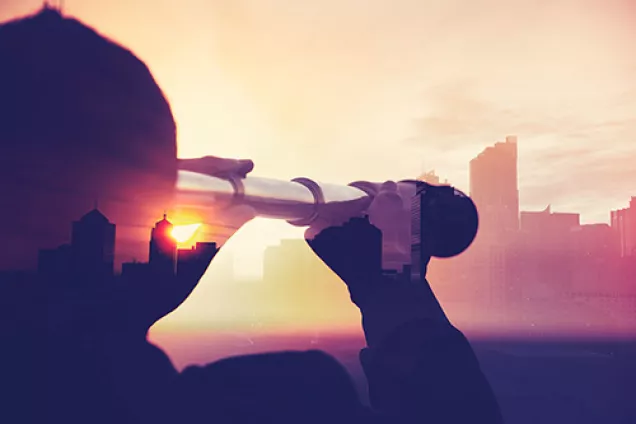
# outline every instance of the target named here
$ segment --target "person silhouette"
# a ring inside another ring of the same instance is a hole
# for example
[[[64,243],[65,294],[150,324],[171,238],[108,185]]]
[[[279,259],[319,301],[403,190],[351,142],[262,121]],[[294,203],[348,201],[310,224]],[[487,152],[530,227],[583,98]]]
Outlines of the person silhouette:
[[[311,248],[347,285],[352,302],[360,309],[367,346],[359,354],[367,379],[372,409],[363,406],[346,371],[334,358],[320,351],[270,353],[225,359],[205,366],[192,366],[185,369],[172,390],[174,402],[170,421],[238,423],[272,422],[287,423],[305,422],[310,423],[435,423],[450,424],[471,422],[500,424],[502,419],[496,399],[466,338],[451,323],[427,282],[390,279],[381,273],[382,240],[380,231],[366,218],[355,218],[341,226],[308,228],[306,239]]]
[[[386,416],[390,423],[430,417],[432,423],[499,422],[496,403],[465,338],[442,317],[427,286],[392,287],[365,268],[364,256],[344,273],[342,246],[328,242],[311,246],[348,285],[354,302],[360,307],[368,348],[361,354],[376,415],[360,406],[345,371],[332,358],[318,352],[286,353],[232,359],[178,374],[162,350],[148,342],[146,334],[152,324],[179,306],[194,288],[213,258],[211,253],[194,256],[177,275],[152,274],[143,279],[60,294],[36,278],[17,281],[12,274],[1,286],[2,372],[0,379],[3,395],[2,422],[128,423],[195,422],[208,416],[220,422],[278,421],[282,422],[367,421]],[[67,240],[67,224],[81,216],[98,198],[100,207],[118,227],[117,238],[121,262],[146,253],[148,230],[165,209],[171,209],[178,168],[222,176],[243,176],[253,168],[253,163],[211,157],[181,161],[177,160],[176,127],[169,105],[146,66],[129,52],[55,9],[46,8],[34,16],[0,25],[0,115],[4,116],[0,128],[0,236],[4,242],[0,263],[1,270],[34,269],[38,249],[56,247]],[[219,228],[227,229],[214,240],[222,245],[253,213],[244,209],[204,215],[217,217]]]
[[[3,338],[1,383],[4,395],[1,422],[134,422],[154,386],[175,373],[167,357],[145,339],[150,325],[175,308],[189,295],[212,258],[204,252],[184,263],[178,276],[158,275],[126,282],[109,281],[99,285],[92,281],[83,281],[71,290],[62,289],[65,285],[33,273],[38,265],[38,250],[56,248],[69,240],[69,225],[95,205],[117,225],[115,265],[148,255],[148,236],[154,222],[166,210],[172,210],[178,167],[194,167],[204,172],[243,175],[251,170],[250,162],[211,157],[189,160],[177,159],[176,125],[169,104],[146,66],[128,50],[101,36],[93,29],[49,6],[36,14],[0,24],[0,113],[2,120],[0,127],[0,237],[4,241],[0,258],[0,331]],[[220,245],[252,215],[249,210],[203,214],[221,219],[224,232],[215,232],[215,241]]]
[[[389,278],[381,272],[381,252],[382,240],[380,231],[367,219],[356,219],[356,225],[335,226],[324,229],[309,229],[306,234],[308,245],[347,285],[353,303],[360,309],[367,347],[360,352],[360,358],[368,383],[369,396],[373,409],[387,422],[464,423],[468,422],[501,423],[502,419],[495,396],[483,373],[469,343],[462,333],[452,325],[425,278]],[[421,268],[425,273],[430,255]]]

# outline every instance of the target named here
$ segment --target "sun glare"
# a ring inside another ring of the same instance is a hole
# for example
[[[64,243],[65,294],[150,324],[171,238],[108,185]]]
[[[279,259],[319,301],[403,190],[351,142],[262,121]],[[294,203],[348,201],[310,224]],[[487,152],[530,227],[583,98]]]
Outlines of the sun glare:
[[[192,239],[199,228],[202,224],[196,223],[197,224],[183,225],[178,225],[174,226],[171,234],[174,239],[179,243],[185,243]]]

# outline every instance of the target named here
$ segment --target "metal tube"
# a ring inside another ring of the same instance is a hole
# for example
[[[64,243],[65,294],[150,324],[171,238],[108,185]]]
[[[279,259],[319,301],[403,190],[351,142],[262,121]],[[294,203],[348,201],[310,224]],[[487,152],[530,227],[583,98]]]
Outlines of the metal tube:
[[[296,225],[308,225],[317,218],[337,219],[341,216],[346,219],[354,214],[363,212],[371,202],[370,196],[365,192],[355,187],[330,184],[320,184],[306,178],[298,178],[291,181],[284,181],[260,177],[233,178],[225,179],[193,172],[180,170],[177,179],[178,196],[177,201],[181,207],[225,207],[234,204],[243,204],[251,206],[259,216],[270,218],[285,219]]]
[[[474,240],[478,226],[478,213],[472,200],[459,191],[449,186],[433,186],[422,182],[408,181],[378,183],[359,181],[346,186],[330,184],[320,184],[307,178],[297,178],[291,181],[249,176],[243,178],[235,176],[217,177],[189,171],[179,170],[177,184],[177,202],[180,208],[197,210],[216,209],[237,205],[249,205],[258,216],[283,219],[294,225],[307,226],[314,224],[339,225],[352,217],[368,214],[371,220],[383,233],[383,254],[389,262],[404,264],[410,262],[412,225],[419,235],[426,229],[426,237],[417,243],[426,243],[429,254],[441,257],[451,257],[464,251]],[[412,208],[415,200],[420,212],[414,217]]]

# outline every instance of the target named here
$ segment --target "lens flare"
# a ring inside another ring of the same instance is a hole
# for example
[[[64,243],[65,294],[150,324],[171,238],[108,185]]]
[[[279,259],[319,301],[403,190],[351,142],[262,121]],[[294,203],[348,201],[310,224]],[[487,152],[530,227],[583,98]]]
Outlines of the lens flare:
[[[179,243],[185,243],[191,240],[201,225],[199,222],[195,224],[185,225],[178,225],[174,226],[171,234],[174,239]]]

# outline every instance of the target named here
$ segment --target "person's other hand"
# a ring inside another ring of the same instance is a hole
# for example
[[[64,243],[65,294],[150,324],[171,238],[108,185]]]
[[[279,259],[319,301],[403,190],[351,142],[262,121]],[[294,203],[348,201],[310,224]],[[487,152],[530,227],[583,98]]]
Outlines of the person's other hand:
[[[173,311],[189,296],[205,273],[216,252],[209,249],[200,249],[180,261],[177,274],[169,274],[156,271],[149,267],[146,274],[142,277],[123,278],[115,300],[120,304],[118,312],[122,312],[123,325],[135,332],[140,331],[146,332],[155,322]]]
[[[415,281],[409,277],[389,277],[382,272],[382,254],[378,252],[384,244],[377,231],[383,232],[385,226],[390,225],[392,221],[384,218],[399,215],[399,210],[404,207],[403,199],[396,195],[394,188],[391,184],[385,184],[386,189],[390,191],[386,196],[381,189],[368,210],[369,220],[323,228],[315,227],[307,229],[306,240],[312,249],[347,285],[353,302],[360,308],[363,318],[363,324],[369,345],[377,343],[397,327],[410,321],[418,319],[432,320],[444,323],[448,321],[431,288],[426,280]],[[426,269],[425,263],[421,268]]]
[[[181,170],[189,171],[222,178],[235,177],[245,178],[246,175],[253,170],[254,166],[253,161],[245,159],[234,159],[222,158],[214,156],[207,156],[203,157],[190,159],[178,159],[178,168]]]
[[[199,249],[179,259],[177,266],[177,271],[175,275],[148,270],[148,275],[143,278],[134,278],[122,281],[122,288],[125,295],[125,305],[126,315],[136,327],[146,331],[156,322],[173,311],[185,301],[195,288],[205,273],[217,252],[210,249]],[[217,246],[221,246],[245,223],[254,217],[254,212],[250,207],[239,206],[214,212],[214,220],[217,225],[209,232],[203,235],[205,241],[216,242]],[[222,227],[223,232],[213,231]]]
[[[186,300],[200,281],[217,252],[207,249],[202,249],[179,260],[176,275],[148,271],[148,275],[142,278],[136,277],[122,282],[115,299],[125,311],[124,318],[132,330],[146,332],[156,322],[176,309]],[[244,224],[255,217],[255,212],[251,207],[243,205],[213,205],[207,204],[200,207],[194,215],[201,220],[201,227],[197,230],[196,241],[215,242],[220,249]],[[244,178],[253,168],[253,162],[249,160],[238,160],[208,156],[194,159],[179,159],[178,169],[224,178]],[[177,204],[175,210],[178,216],[182,211]]]

